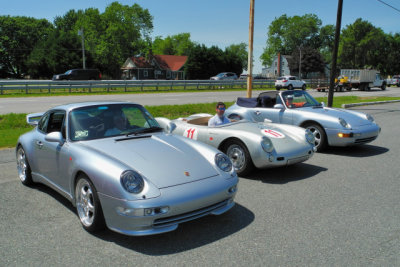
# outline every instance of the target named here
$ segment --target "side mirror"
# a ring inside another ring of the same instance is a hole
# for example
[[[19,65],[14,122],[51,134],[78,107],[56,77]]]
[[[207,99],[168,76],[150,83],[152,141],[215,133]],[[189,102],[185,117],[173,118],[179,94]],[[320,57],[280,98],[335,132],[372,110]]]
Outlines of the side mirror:
[[[31,125],[34,126],[38,125],[39,120],[40,120],[43,115],[43,113],[31,113],[33,114],[28,114],[26,117],[26,122]]]
[[[64,140],[61,132],[50,132],[52,133],[48,133],[45,137],[45,140],[49,142],[58,142],[61,146],[64,142]]]
[[[172,134],[172,133],[176,128],[176,124],[172,122],[170,122],[167,126],[166,128],[167,132],[167,133]]]
[[[274,107],[274,109],[284,109],[284,106],[281,104],[275,104]]]

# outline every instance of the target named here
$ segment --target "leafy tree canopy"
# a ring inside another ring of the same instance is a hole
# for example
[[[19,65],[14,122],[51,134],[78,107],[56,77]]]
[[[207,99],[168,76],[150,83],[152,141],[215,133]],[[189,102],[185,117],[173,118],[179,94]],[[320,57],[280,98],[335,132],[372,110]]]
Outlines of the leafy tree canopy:
[[[190,33],[181,33],[176,35],[168,36],[164,39],[159,36],[156,37],[152,45],[152,53],[160,55],[188,55],[193,47],[195,43],[190,40]]]

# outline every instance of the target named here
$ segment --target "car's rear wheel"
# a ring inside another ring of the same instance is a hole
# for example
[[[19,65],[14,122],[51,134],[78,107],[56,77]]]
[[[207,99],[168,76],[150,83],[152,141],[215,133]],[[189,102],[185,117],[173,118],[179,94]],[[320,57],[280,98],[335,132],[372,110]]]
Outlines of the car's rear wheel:
[[[280,91],[280,87],[276,87],[276,90],[279,91]]]
[[[302,90],[306,90],[306,85],[304,84],[303,83]]]
[[[251,158],[250,153],[249,153],[247,148],[241,141],[237,140],[230,140],[225,146],[225,150],[224,150],[227,155],[231,160],[236,171],[238,175],[245,175],[249,173],[254,169],[254,165]]]
[[[386,84],[384,82],[381,87],[381,90],[386,90]]]
[[[289,90],[293,90],[293,87],[290,83],[287,88]]]
[[[20,144],[17,149],[16,155],[17,165],[18,175],[21,182],[25,185],[29,185],[33,183],[32,179],[30,166],[27,159],[26,154],[22,146]]]
[[[75,189],[75,200],[77,212],[80,219],[82,225],[84,229],[90,232],[94,232],[105,228],[105,224],[104,217],[96,189],[92,183],[86,175],[82,174],[78,178]]]
[[[314,144],[318,152],[319,152],[325,149],[327,145],[327,139],[326,134],[322,127],[316,123],[308,123],[304,125],[303,126],[303,127],[310,130],[313,134],[315,138],[315,142]]]

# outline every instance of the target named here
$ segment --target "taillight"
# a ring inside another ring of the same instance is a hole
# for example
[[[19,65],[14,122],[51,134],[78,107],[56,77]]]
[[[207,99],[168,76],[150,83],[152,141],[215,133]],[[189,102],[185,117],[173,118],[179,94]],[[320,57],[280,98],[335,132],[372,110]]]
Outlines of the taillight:
[[[99,73],[99,79],[101,79],[101,73]]]
[[[282,82],[288,82],[288,80],[282,80]]]

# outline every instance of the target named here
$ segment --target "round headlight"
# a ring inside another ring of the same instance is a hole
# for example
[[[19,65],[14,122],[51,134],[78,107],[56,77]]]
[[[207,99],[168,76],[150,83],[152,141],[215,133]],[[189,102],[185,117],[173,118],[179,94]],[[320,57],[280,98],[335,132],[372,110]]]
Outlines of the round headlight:
[[[274,148],[272,142],[269,138],[265,137],[263,137],[261,143],[261,145],[264,151],[269,153],[273,151]]]
[[[371,121],[369,122],[374,122],[374,119],[371,115],[367,114],[366,115],[367,120]]]
[[[144,186],[144,181],[141,175],[140,174],[136,172],[131,170],[127,170],[122,173],[120,179],[121,184],[126,191],[130,193],[134,193],[137,194],[141,192],[143,190]]]
[[[224,155],[226,154],[218,153],[215,157],[215,162],[218,167],[222,170],[226,172],[230,172],[232,169],[232,163],[228,156]]]
[[[349,128],[347,129],[351,128],[350,124],[347,123],[343,118],[339,118],[339,123],[345,128]]]
[[[311,143],[309,144],[314,144],[315,142],[315,137],[313,133],[308,129],[306,129],[305,134],[305,135],[307,142]]]

